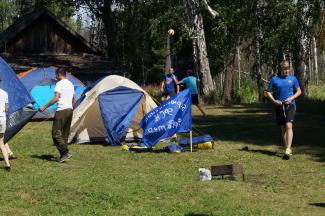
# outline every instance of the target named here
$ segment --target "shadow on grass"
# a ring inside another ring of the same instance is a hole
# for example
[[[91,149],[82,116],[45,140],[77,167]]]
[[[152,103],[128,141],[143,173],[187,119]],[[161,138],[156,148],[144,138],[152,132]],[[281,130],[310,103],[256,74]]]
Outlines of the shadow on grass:
[[[207,214],[193,213],[189,213],[184,215],[185,216],[212,216],[212,214]]]
[[[220,107],[214,108],[208,107],[209,112],[213,114],[205,117],[197,116],[193,116],[193,126],[203,133],[212,135],[217,140],[241,144],[250,144],[263,146],[274,145],[278,145],[282,147],[281,132],[280,127],[276,125],[275,120],[274,107],[270,104],[255,104],[251,105],[237,105],[221,107],[222,111],[222,112],[214,114],[212,110],[220,108]],[[316,161],[325,162],[325,149],[323,143],[322,135],[325,130],[324,120],[325,112],[325,101],[302,100],[297,102],[297,113],[294,124],[294,139],[293,144],[294,150],[303,149],[302,154],[311,154]],[[252,150],[251,152],[261,153],[272,156],[276,155],[275,153],[261,150]]]
[[[311,205],[319,207],[325,208],[325,203],[311,203],[308,205]]]
[[[41,160],[45,160],[53,162],[57,162],[57,157],[56,157],[52,155],[31,155],[32,158],[40,159]]]
[[[260,149],[256,150],[252,149],[248,149],[248,147],[244,147],[244,148],[238,150],[241,151],[252,153],[258,153],[270,156],[275,156],[283,158],[281,157],[284,157],[278,154],[277,153],[277,152],[266,150],[262,150]]]
[[[143,150],[139,149],[131,150],[130,151],[137,153],[154,153],[161,154],[159,153],[173,154],[177,154],[180,152],[169,152],[165,149],[163,148],[161,149],[153,149]],[[185,150],[180,153],[190,152],[190,149],[186,149],[188,148],[184,149]],[[192,152],[196,152],[199,150],[195,149],[192,149]]]
[[[9,160],[14,160],[18,159],[18,157],[10,157]],[[4,161],[4,158],[0,158],[0,161]]]

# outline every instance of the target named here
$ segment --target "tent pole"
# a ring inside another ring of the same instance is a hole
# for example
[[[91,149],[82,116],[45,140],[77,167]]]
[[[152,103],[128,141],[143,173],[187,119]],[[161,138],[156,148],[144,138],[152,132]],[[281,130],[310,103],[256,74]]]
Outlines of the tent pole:
[[[190,132],[190,149],[191,153],[193,148],[192,147],[192,129]]]

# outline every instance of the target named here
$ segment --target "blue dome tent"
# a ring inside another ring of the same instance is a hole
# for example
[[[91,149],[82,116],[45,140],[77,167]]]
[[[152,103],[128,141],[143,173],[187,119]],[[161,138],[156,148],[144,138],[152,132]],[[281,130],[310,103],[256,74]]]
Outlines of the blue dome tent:
[[[30,93],[35,101],[33,105],[36,110],[50,101],[54,96],[54,91],[55,85],[57,81],[55,77],[55,73],[56,69],[55,67],[49,67],[47,68],[34,68],[28,71],[18,74],[18,76],[26,88]],[[79,99],[82,93],[86,88],[82,82],[75,77],[68,73],[67,78],[71,81],[74,86],[75,90],[75,95],[77,100]],[[33,119],[53,118],[57,104],[54,104],[47,109],[43,112],[37,112]]]
[[[127,78],[115,75],[110,75],[99,80],[89,87],[74,109],[69,140],[69,142],[82,143],[100,142],[107,143],[111,145],[119,145],[124,141],[134,141],[141,138],[143,132],[139,125],[144,115],[153,109],[157,106],[148,93],[135,83]]]

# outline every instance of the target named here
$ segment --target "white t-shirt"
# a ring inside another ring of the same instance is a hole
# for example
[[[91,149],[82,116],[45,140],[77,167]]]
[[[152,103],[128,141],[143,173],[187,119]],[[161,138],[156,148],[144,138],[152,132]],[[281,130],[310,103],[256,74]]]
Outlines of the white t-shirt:
[[[54,91],[60,94],[60,96],[58,102],[57,111],[63,110],[66,109],[73,109],[72,101],[74,94],[74,87],[72,83],[67,79],[63,79],[56,83],[55,89]]]
[[[8,104],[8,96],[7,92],[1,89],[0,90],[0,117],[6,117],[5,108],[5,104]]]

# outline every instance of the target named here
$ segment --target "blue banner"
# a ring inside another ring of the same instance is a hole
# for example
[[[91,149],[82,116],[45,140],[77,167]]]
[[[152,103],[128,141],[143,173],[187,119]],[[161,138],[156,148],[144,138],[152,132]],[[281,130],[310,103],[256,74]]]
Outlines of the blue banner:
[[[192,121],[191,94],[190,90],[186,89],[162,103],[162,104],[145,115],[140,124],[140,125],[143,130],[143,137],[141,143],[150,148],[160,141],[161,139],[173,136],[176,132],[188,132],[192,130]]]

